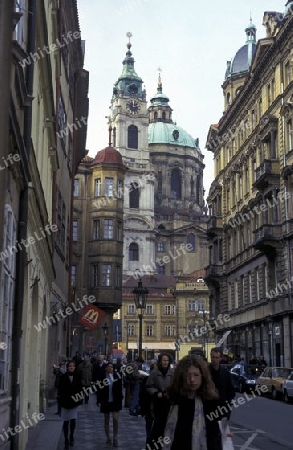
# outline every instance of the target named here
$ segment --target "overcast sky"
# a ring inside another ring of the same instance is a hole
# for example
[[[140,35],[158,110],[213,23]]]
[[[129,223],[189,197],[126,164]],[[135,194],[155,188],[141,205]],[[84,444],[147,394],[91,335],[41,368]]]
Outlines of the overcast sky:
[[[148,101],[156,92],[159,66],[162,70],[163,93],[171,99],[169,103],[173,110],[173,120],[195,138],[199,138],[200,147],[205,157],[204,185],[207,191],[214,178],[212,153],[205,149],[206,137],[211,123],[217,123],[223,112],[223,98],[221,86],[223,82],[227,62],[246,41],[245,29],[250,21],[250,13],[257,28],[257,39],[265,37],[265,29],[262,23],[264,11],[284,11],[286,0],[205,0],[78,0],[79,15],[82,39],[86,40],[85,53],[85,67],[90,73],[90,87],[89,92],[90,110],[88,128],[87,147],[91,157],[108,144],[107,119],[113,85],[122,72],[122,61],[125,56],[128,30],[132,33],[132,50],[136,72],[144,81]]]

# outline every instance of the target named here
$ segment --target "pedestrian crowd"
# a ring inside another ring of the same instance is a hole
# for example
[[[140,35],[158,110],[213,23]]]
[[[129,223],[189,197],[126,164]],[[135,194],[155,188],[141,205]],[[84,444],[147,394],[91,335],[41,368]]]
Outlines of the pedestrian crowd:
[[[118,357],[116,362],[106,361],[104,355],[86,355],[83,360],[79,352],[67,364],[64,357],[59,357],[59,363],[53,366],[53,372],[56,376],[57,400],[58,408],[57,412],[63,421],[64,448],[68,449],[74,446],[74,434],[76,425],[78,406],[83,403],[88,404],[90,394],[95,394],[97,406],[104,417],[105,444],[109,446],[119,447],[119,413],[123,406],[128,408],[131,416],[141,415],[145,418],[146,450],[156,450],[162,448],[166,450],[223,450],[221,427],[225,432],[232,409],[222,408],[224,412],[215,419],[211,413],[232,402],[235,395],[230,373],[221,363],[223,354],[221,348],[214,348],[211,352],[211,361],[210,365],[201,356],[191,355],[183,357],[173,369],[172,358],[168,353],[161,353],[156,363],[150,367],[150,373],[144,372],[143,359],[139,357],[124,364]],[[219,421],[222,421],[224,428],[219,426]]]

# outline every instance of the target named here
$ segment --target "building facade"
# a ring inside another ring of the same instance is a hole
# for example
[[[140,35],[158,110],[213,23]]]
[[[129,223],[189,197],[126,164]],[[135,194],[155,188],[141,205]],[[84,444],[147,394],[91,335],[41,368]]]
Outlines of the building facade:
[[[251,22],[246,29],[246,43],[236,54],[234,59],[228,63],[223,88],[225,111],[218,124],[211,125],[207,140],[207,149],[213,152],[216,178],[211,186],[208,198],[210,217],[207,231],[209,243],[209,262],[205,279],[209,286],[211,319],[226,312],[231,317],[218,332],[219,337],[229,331],[226,343],[231,352],[248,360],[251,354],[264,356],[269,364],[292,367],[293,362],[292,345],[293,319],[292,300],[292,212],[292,99],[293,75],[292,71],[293,3],[288,1],[283,12],[265,11],[263,21],[267,34],[265,38],[256,41],[256,27]]]

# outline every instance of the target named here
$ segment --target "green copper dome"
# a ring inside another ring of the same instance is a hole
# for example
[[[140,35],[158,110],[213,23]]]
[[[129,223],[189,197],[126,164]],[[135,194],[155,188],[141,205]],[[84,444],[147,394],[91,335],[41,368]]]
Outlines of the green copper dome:
[[[186,146],[194,148],[200,151],[198,139],[195,139],[190,135],[182,128],[172,123],[159,122],[149,123],[148,132],[148,144],[170,144],[176,146]]]

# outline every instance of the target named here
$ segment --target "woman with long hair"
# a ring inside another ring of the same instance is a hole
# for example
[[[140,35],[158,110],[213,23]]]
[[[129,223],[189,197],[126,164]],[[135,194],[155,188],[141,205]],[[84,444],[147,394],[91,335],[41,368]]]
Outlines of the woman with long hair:
[[[222,448],[220,431],[217,420],[218,396],[206,362],[201,357],[193,355],[188,355],[181,360],[175,370],[173,380],[167,391],[170,402],[170,407],[164,433],[164,442],[169,441],[164,447],[164,450],[219,450]]]
[[[122,408],[122,401],[123,397],[122,392],[122,376],[119,372],[114,372],[113,364],[109,362],[106,366],[105,374],[105,378],[103,381],[103,386],[100,391],[99,396],[101,404],[100,412],[104,414],[104,426],[106,437],[106,445],[112,445],[110,434],[110,412],[113,416],[113,447],[118,447],[118,428],[119,412]]]
[[[60,398],[61,410],[61,418],[64,422],[63,423],[63,429],[65,440],[65,449],[69,449],[69,446],[74,446],[74,433],[76,425],[77,413],[78,406],[81,402],[76,398],[76,394],[82,394],[82,387],[81,380],[79,376],[76,372],[76,366],[74,361],[69,361],[68,366],[67,372],[63,374],[60,378],[59,386],[58,390],[58,394]],[[70,434],[68,437],[69,430],[70,426]]]

